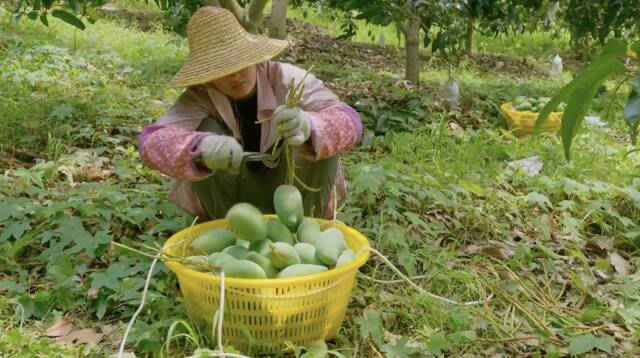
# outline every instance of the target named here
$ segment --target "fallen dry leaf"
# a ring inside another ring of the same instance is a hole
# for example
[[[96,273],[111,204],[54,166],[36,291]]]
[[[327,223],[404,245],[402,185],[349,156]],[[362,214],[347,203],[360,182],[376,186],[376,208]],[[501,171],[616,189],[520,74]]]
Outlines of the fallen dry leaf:
[[[95,331],[94,329],[82,329],[71,332],[62,337],[55,339],[62,344],[71,346],[83,344],[91,342],[95,342],[96,343],[101,341],[104,335]]]
[[[609,258],[616,271],[619,276],[625,276],[629,274],[633,271],[633,267],[621,256],[615,252],[609,252]]]
[[[59,320],[47,329],[44,335],[48,337],[58,337],[66,335],[70,332],[73,326],[71,321],[65,318]]]

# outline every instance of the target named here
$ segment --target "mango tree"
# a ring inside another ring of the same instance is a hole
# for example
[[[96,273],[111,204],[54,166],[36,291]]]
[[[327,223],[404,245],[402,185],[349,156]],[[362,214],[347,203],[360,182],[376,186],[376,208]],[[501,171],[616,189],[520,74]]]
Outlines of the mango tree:
[[[586,57],[590,57],[593,51],[604,45],[609,38],[615,38],[629,40],[640,33],[640,2],[636,1],[608,0],[595,0],[591,1],[573,0],[566,0],[560,2],[564,26],[570,31],[573,48],[582,49]],[[592,46],[594,41],[597,46]]]
[[[179,0],[152,0],[164,13],[165,19],[172,29],[182,35],[186,35],[186,25],[191,15],[200,7],[204,5],[218,6],[230,10],[247,30],[253,33],[259,33],[264,31],[265,9],[270,0],[205,0],[201,1]],[[100,18],[99,9],[108,1],[102,0],[20,0],[14,12],[14,20],[25,16],[33,20],[39,19],[44,25],[48,26],[48,16],[56,17],[81,30],[85,29],[85,24],[83,20],[93,23]],[[272,8],[269,32],[271,36],[279,38],[286,37],[287,0],[272,0]]]
[[[307,0],[298,0],[293,3],[298,6],[303,3],[327,6],[333,9],[339,10],[344,17],[343,29],[344,33],[340,38],[348,38],[354,36],[356,32],[356,26],[353,20],[364,20],[368,23],[384,26],[394,24],[405,39],[405,78],[416,85],[419,81],[420,61],[419,49],[422,29],[423,34],[428,34],[430,21],[425,16],[431,1],[423,0]]]

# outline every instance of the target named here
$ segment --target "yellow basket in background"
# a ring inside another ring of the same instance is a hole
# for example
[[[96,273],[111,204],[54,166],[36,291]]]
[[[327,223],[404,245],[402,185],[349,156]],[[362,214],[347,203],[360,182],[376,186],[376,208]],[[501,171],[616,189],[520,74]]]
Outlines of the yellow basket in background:
[[[289,341],[299,345],[307,345],[317,340],[326,340],[334,337],[342,324],[355,282],[356,272],[369,258],[369,251],[362,251],[352,262],[326,272],[300,277],[277,279],[253,279],[225,278],[225,312],[223,330],[223,339],[237,348],[247,352],[250,348],[256,353],[281,353],[285,347],[285,342]],[[219,276],[196,271],[174,261],[165,261],[165,265],[172,271],[176,273],[187,310],[194,322],[202,325],[208,333],[213,332],[213,317],[219,307],[220,283]],[[163,250],[170,255],[183,256],[189,253],[190,243],[202,232],[214,228],[229,227],[225,218],[204,223],[182,230],[171,237],[165,244]],[[343,224],[334,224],[344,235],[348,246],[355,252],[369,247],[368,240],[359,232]],[[316,218],[323,228],[332,222]]]
[[[506,102],[499,107],[508,125],[516,135],[521,136],[530,135],[534,133],[534,129],[535,123],[538,117],[539,113],[527,112],[521,112],[511,109],[512,102]],[[560,128],[563,112],[552,112],[540,128],[539,131],[542,132],[557,133]]]

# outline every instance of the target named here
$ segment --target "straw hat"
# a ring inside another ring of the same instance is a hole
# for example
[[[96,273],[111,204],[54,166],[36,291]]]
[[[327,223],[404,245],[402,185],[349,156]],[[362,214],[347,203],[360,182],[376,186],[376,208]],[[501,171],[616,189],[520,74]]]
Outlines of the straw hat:
[[[288,45],[287,41],[273,39],[248,33],[239,23],[231,12],[222,8],[210,6],[199,8],[190,19],[187,26],[188,41],[190,52],[185,63],[169,83],[169,87],[182,87],[200,84],[229,75],[242,69],[269,60],[284,51]]]

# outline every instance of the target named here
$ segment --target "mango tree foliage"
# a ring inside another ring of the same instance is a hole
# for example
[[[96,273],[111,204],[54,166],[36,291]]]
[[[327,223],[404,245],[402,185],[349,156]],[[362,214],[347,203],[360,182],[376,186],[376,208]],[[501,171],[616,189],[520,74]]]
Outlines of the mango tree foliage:
[[[225,8],[233,13],[244,28],[253,33],[260,33],[264,31],[265,8],[269,4],[270,0],[205,0],[201,1],[181,0],[152,0],[163,11],[166,24],[177,33],[186,36],[186,24],[193,13],[199,8],[206,5],[217,6]],[[25,16],[33,20],[39,20],[47,27],[49,16],[56,17],[81,30],[85,29],[85,20],[92,24],[100,18],[100,7],[106,4],[107,0],[20,0],[14,11],[14,19],[17,20]],[[277,12],[274,17],[280,21],[272,27],[271,33],[276,37],[283,38],[286,34],[283,23],[286,19],[287,0],[273,0],[274,8]]]
[[[563,20],[565,26],[570,32],[574,46],[578,47],[593,40],[603,46],[609,38],[628,39],[637,38],[640,31],[640,1],[636,0],[595,0],[591,1],[573,0],[566,0],[561,2],[562,13],[564,13]]]

